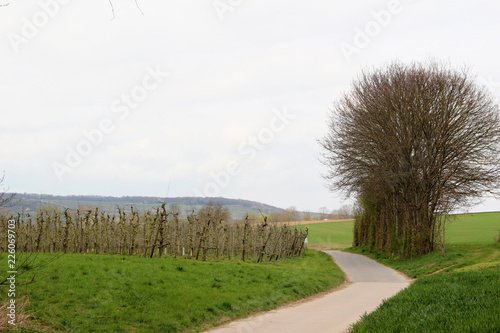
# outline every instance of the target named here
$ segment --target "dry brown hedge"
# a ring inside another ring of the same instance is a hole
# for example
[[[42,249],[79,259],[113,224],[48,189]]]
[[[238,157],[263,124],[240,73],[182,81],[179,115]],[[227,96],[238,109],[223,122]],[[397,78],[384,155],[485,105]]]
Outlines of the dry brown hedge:
[[[16,219],[16,252],[77,253],[85,253],[131,255],[141,255],[145,257],[161,257],[166,255],[201,260],[209,258],[246,259],[253,256],[260,262],[265,259],[274,260],[300,255],[304,248],[304,241],[307,236],[307,230],[269,224],[265,219],[262,223],[254,224],[247,218],[239,223],[231,223],[210,214],[197,214],[193,212],[185,219],[180,219],[178,212],[168,210],[165,204],[141,215],[132,207],[128,210],[119,209],[117,214],[109,214],[98,209],[70,210],[41,210],[32,215],[0,216],[0,234],[5,236],[0,239],[0,251],[7,252],[7,220]]]

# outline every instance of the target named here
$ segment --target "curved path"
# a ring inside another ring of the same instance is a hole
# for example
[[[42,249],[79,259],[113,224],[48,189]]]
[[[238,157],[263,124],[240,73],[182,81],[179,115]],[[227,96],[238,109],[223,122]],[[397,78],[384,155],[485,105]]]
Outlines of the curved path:
[[[332,256],[334,260],[345,273],[347,281],[344,286],[327,293],[320,297],[314,297],[309,301],[302,302],[296,305],[286,306],[229,323],[223,326],[207,331],[211,333],[291,333],[308,332],[323,333],[344,332],[364,314],[369,313],[376,309],[383,300],[391,297],[409,285],[411,281],[401,274],[379,263],[364,256],[360,255],[337,251],[324,251]]]

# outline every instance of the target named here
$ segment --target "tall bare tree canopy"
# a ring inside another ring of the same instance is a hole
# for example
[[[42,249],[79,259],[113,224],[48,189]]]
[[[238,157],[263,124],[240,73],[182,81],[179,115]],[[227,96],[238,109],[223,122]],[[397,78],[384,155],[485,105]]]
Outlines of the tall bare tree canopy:
[[[353,82],[351,91],[343,95],[332,111],[329,121],[329,132],[320,142],[323,148],[323,162],[329,170],[325,177],[331,190],[354,194],[358,199],[358,214],[355,225],[354,245],[365,245],[382,251],[402,254],[407,256],[431,252],[444,231],[441,216],[457,208],[468,204],[485,193],[498,191],[500,172],[500,123],[498,106],[489,92],[476,84],[467,71],[456,71],[447,66],[435,63],[405,65],[398,62],[380,69],[363,73]]]

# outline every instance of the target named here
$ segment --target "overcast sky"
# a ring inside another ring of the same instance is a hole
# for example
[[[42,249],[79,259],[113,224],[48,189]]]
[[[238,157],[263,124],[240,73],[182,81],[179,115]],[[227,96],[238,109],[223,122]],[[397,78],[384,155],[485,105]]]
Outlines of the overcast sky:
[[[496,95],[500,95],[500,74],[499,61],[500,1],[335,1],[329,0],[285,1],[243,0],[163,1],[137,0],[113,1],[114,9],[107,0],[4,0],[5,7],[0,7],[0,98],[2,109],[0,124],[0,170],[5,171],[4,186],[21,193],[166,196],[218,196],[254,200],[284,208],[295,205],[299,210],[317,211],[323,206],[333,210],[343,204],[340,194],[327,192],[320,174],[326,171],[319,161],[321,151],[317,141],[327,133],[326,118],[333,104],[362,70],[384,65],[392,61],[425,61],[431,58],[448,61],[455,67],[467,65]],[[500,210],[500,200],[488,199],[472,211]]]

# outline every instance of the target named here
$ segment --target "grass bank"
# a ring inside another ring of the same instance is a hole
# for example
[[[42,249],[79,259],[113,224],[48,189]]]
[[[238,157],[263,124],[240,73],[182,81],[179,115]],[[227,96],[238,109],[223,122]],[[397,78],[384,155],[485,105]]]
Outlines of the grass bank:
[[[447,247],[445,257],[438,251],[409,259],[396,258],[381,254],[361,248],[349,248],[349,252],[364,254],[386,265],[417,279],[412,285],[384,303],[374,312],[364,317],[353,328],[352,332],[500,332],[500,308],[499,304],[500,286],[500,243],[484,245],[451,245]]]
[[[275,263],[261,264],[225,261],[213,262],[201,262],[172,258],[152,259],[124,256],[67,254],[40,270],[36,282],[23,291],[30,301],[28,308],[33,320],[55,330],[77,332],[197,332],[219,324],[263,310],[268,310],[279,306],[337,286],[344,280],[344,275],[326,254],[308,249],[301,257]],[[6,262],[6,254],[0,254],[0,262]],[[40,260],[49,254],[39,254]]]
[[[478,332],[491,333],[500,331],[500,308],[499,304],[500,286],[500,268],[479,271],[459,272],[448,274],[438,274],[421,278],[414,282],[411,286],[385,302],[374,312],[366,316],[354,326],[352,332],[356,333],[361,332],[455,332]]]

